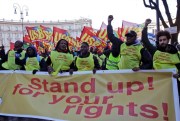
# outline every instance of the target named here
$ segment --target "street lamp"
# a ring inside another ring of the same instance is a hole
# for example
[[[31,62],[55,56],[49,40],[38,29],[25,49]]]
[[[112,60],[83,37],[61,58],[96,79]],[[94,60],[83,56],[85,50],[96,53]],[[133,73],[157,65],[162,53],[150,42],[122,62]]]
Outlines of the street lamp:
[[[27,6],[25,5],[21,6],[17,3],[14,3],[13,6],[14,10],[14,14],[17,14],[17,9],[19,9],[20,13],[20,17],[22,24],[22,35],[23,33],[22,41],[24,36],[23,24],[24,14],[24,10],[26,12],[26,16],[28,16],[28,10],[29,10]]]

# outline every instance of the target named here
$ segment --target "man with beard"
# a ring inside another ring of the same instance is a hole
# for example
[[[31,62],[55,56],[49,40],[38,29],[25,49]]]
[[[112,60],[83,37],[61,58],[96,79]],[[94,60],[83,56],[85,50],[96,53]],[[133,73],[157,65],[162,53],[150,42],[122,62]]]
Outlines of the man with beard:
[[[137,39],[137,33],[134,31],[130,31],[125,35],[126,37],[126,42],[124,42],[118,38],[114,36],[113,31],[113,29],[111,23],[113,19],[113,17],[114,16],[110,15],[108,17],[108,22],[107,31],[109,40],[112,42],[112,47],[111,51],[114,58],[120,56],[120,60],[119,61],[118,66],[120,70],[123,69],[132,69],[133,71],[137,71],[141,69],[151,69],[152,67],[152,58],[150,54],[141,44]]]
[[[159,31],[156,35],[156,46],[153,46],[149,41],[147,34],[147,27],[151,22],[151,20],[150,19],[146,19],[144,29],[142,31],[142,41],[143,45],[147,48],[153,57],[153,68],[156,69],[163,69],[176,68],[176,66],[179,70],[180,59],[179,56],[178,51],[174,45],[168,44],[170,42],[171,36],[169,32],[167,31]],[[177,74],[173,76],[178,76],[178,74]]]
[[[48,58],[46,62],[48,66],[48,70],[49,74],[56,75],[60,72],[70,72],[70,74],[71,74],[73,70],[72,70],[74,67],[73,60],[74,60],[73,56],[70,52],[69,48],[68,43],[65,39],[60,39],[62,40],[59,40],[56,46],[54,51],[51,51],[50,56]]]
[[[179,78],[180,76],[180,56],[177,49],[174,45],[168,44],[170,42],[171,36],[169,32],[167,31],[159,31],[156,35],[156,47],[151,44],[148,39],[147,32],[148,26],[151,22],[151,19],[146,19],[144,28],[142,32],[142,41],[144,45],[149,51],[153,57],[153,68],[156,69],[164,69],[177,68],[178,72],[172,76],[176,77],[174,78]],[[180,83],[178,80],[178,85],[179,95],[180,93]]]
[[[75,58],[75,70],[80,71],[88,71],[92,70],[94,74],[95,72],[96,74],[96,70],[100,69],[100,67],[97,57],[91,53],[90,54],[89,48],[89,44],[86,42],[82,42],[81,46],[80,55]]]
[[[16,41],[14,45],[14,50],[11,50],[6,54],[5,59],[6,63],[5,61],[2,65],[2,70],[22,70],[23,68],[22,61],[25,57],[25,52],[22,47],[23,47],[23,42],[21,41]]]

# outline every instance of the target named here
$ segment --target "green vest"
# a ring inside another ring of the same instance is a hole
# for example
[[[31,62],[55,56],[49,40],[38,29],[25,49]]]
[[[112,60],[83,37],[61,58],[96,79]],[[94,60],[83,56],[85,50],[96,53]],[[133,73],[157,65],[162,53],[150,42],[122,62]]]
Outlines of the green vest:
[[[12,50],[10,52],[9,50],[8,56],[8,60],[2,64],[2,67],[9,70],[18,70],[22,67],[19,65],[15,64],[15,55],[16,51]],[[25,57],[25,51],[23,51],[20,53],[21,57],[20,55],[20,60],[24,59]]]
[[[70,69],[70,65],[71,65],[74,59],[73,60],[73,55],[69,53],[64,53],[55,51],[51,51],[51,54],[50,55],[51,61],[53,65],[52,66],[55,71],[57,71],[58,67],[61,66],[61,69],[59,70],[64,70],[65,71]]]
[[[42,58],[39,56],[40,58],[38,61],[37,57],[35,57],[27,58],[25,66],[25,68],[27,71],[40,70],[40,65],[39,64]]]
[[[154,55],[153,58],[153,65],[154,69],[163,69],[176,68],[175,64],[176,64],[180,63],[180,60],[178,56],[178,52],[177,54],[171,54],[166,52],[162,52],[158,50],[157,50]]]
[[[120,69],[118,68],[118,64],[120,60],[120,54],[118,57],[114,57],[111,52],[108,59],[107,57],[106,66],[106,68],[109,70],[116,70]]]
[[[89,57],[83,58],[77,57],[76,62],[76,66],[78,69],[78,71],[86,71],[93,70],[95,65],[94,64],[93,54],[90,53]]]
[[[103,53],[99,58],[100,58],[103,62],[106,57]]]
[[[141,44],[137,45],[132,45],[128,46],[124,43],[123,43],[120,48],[120,58],[121,58],[119,63],[118,64],[119,69],[131,69],[135,67],[139,67],[140,62],[141,58],[141,54],[140,52],[143,47]]]

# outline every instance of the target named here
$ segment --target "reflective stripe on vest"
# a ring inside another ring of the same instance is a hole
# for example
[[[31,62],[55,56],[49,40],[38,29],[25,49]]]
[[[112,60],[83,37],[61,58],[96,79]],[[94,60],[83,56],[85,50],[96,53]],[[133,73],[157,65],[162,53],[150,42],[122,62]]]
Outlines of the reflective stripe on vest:
[[[113,53],[110,53],[109,58],[107,60],[106,64],[106,68],[109,70],[116,70],[120,69],[118,68],[118,64],[120,60],[120,55],[117,57],[115,57],[111,54]]]

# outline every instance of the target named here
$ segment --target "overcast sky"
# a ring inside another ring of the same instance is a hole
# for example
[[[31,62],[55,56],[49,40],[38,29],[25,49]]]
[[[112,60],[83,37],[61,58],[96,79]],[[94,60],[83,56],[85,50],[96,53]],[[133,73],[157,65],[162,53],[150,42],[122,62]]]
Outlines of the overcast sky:
[[[14,14],[14,12],[13,3],[17,3],[22,7],[23,5],[27,5],[29,9],[29,16],[24,17],[25,21],[28,20],[33,21],[37,20],[38,21],[43,21],[43,20],[47,21],[54,20],[52,21],[63,20],[69,20],[78,19],[82,17],[88,18],[92,19],[92,26],[97,29],[100,28],[101,24],[104,21],[107,25],[107,16],[111,14],[115,17],[114,18],[113,24],[114,28],[121,27],[122,21],[123,20],[124,20],[137,23],[142,23],[144,22],[146,18],[151,18],[154,22],[155,20],[156,15],[155,11],[148,8],[145,8],[143,4],[143,0],[0,0],[0,19],[4,18],[8,20],[14,19],[15,20],[20,20],[20,16],[19,9],[17,10],[18,14]],[[176,0],[167,0],[170,1],[170,6],[175,7],[175,4],[174,6]],[[173,14],[176,12],[172,13]]]

